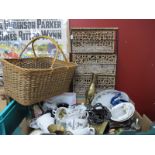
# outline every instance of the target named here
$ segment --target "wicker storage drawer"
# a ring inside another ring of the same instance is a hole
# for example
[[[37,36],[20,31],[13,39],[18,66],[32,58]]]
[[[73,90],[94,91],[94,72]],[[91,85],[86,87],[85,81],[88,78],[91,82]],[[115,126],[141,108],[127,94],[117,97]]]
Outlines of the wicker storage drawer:
[[[76,71],[77,74],[86,74],[94,72],[94,73],[108,75],[115,75],[116,73],[116,67],[117,55],[115,54],[92,53],[79,53],[77,54],[72,54],[72,60],[73,62],[78,64]]]
[[[78,65],[77,69],[76,70],[76,74],[88,74],[93,72],[97,74],[111,75],[115,76],[116,72],[116,65]]]
[[[79,64],[88,64],[86,65],[93,64],[97,64],[95,65],[100,64],[116,64],[117,59],[117,55],[115,54],[108,54],[94,53],[96,54],[92,53],[94,54],[90,53],[82,53],[78,54],[73,54],[71,55],[72,59],[73,62]]]
[[[76,89],[74,91],[76,92],[77,96],[82,97],[84,98],[85,96],[86,88],[83,86],[79,87],[75,87],[74,89]],[[98,88],[96,89],[96,93],[97,93],[104,90],[109,89],[115,89],[115,86],[111,86],[108,85],[104,86],[102,88]]]
[[[90,74],[77,74],[74,79],[73,82],[73,91],[77,93],[77,95],[84,96],[86,91],[89,86],[91,82],[92,75]],[[115,76],[107,76],[100,74],[98,75],[97,76],[97,82],[96,86],[97,84],[96,88],[97,92],[98,92],[105,89],[114,89],[115,85]]]
[[[74,28],[71,30],[72,48],[72,53],[84,53],[82,52],[91,53],[98,53],[96,52],[103,53],[114,53],[115,51],[116,34],[116,30],[115,28],[111,29],[107,28]]]

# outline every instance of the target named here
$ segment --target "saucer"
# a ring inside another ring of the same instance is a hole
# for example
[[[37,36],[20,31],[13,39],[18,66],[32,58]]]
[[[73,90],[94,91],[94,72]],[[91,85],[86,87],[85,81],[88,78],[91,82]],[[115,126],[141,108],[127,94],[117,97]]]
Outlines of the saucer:
[[[134,105],[130,102],[123,102],[115,106],[111,109],[111,116],[112,114],[111,120],[118,122],[123,122],[131,118],[133,115],[135,111],[135,109]]]

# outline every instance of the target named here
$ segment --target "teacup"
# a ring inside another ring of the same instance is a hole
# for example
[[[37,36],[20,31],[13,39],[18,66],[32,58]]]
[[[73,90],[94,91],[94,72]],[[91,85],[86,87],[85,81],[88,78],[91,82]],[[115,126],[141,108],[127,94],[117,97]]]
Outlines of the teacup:
[[[65,127],[67,130],[72,129],[70,130],[81,129],[87,127],[88,127],[88,120],[86,119],[74,118],[76,119],[69,118],[65,120],[65,124],[66,122]]]
[[[91,127],[87,127],[85,128],[73,130],[70,130],[70,132],[71,132],[75,135],[95,135],[95,129]]]
[[[54,116],[55,114],[56,119],[64,119],[62,118],[68,114],[68,109],[64,107],[61,107],[57,109],[58,110],[53,111]]]
[[[43,133],[40,129],[36,129],[32,131],[29,135],[41,135]]]
[[[36,121],[37,126],[45,133],[49,133],[48,128],[48,126],[55,123],[55,119],[53,117],[52,118],[50,113],[49,113],[47,113],[37,118]]]

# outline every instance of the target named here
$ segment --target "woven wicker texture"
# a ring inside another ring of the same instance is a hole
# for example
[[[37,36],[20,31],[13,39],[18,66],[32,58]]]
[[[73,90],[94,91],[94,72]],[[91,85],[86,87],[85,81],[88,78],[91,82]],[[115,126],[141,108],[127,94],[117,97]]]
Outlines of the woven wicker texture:
[[[76,70],[76,74],[88,74],[92,72],[96,74],[109,75],[114,75],[115,77],[116,71],[116,65],[78,65],[77,69]]]
[[[76,54],[72,54],[72,61],[78,64],[76,71],[77,74],[84,74],[93,72],[97,74],[111,75],[115,75],[116,73],[116,65],[117,55],[115,54],[92,53],[80,53]]]
[[[101,29],[75,29],[71,32],[73,40],[72,41],[72,52],[75,53],[84,53],[82,52],[91,53],[98,53],[96,52],[103,53],[114,53],[115,37],[115,30]]]
[[[73,83],[73,90],[78,94],[76,95],[84,96],[87,89],[91,82],[92,73],[93,73],[97,74],[97,78],[96,91],[98,92],[105,89],[114,89],[115,87],[115,82],[116,70],[117,60],[118,40],[117,32],[118,28],[72,28],[71,31],[71,50],[72,50],[70,55],[72,61],[78,64],[74,78]]]
[[[90,53],[81,53],[79,54],[72,54],[72,61],[77,63],[78,64],[116,64],[116,60],[117,58],[116,54],[104,54],[98,53],[94,54]]]
[[[85,92],[89,86],[91,82],[92,75],[90,74],[79,74],[75,76],[73,82],[73,87],[75,92],[79,95],[80,95],[84,96],[85,94]],[[99,74],[97,76],[97,85],[96,83],[97,92],[98,92],[105,89],[114,89],[115,85],[115,76],[110,76]]]
[[[26,46],[21,54],[22,56],[22,54],[28,46],[32,43],[33,50],[36,57],[35,51],[33,45],[35,41],[42,38],[47,39],[49,39],[56,47],[57,51],[55,57],[53,58],[45,57],[47,58],[41,57],[30,58],[22,59],[7,59],[2,61],[3,65],[4,85],[6,94],[11,97],[13,98],[21,104],[24,105],[31,105],[49,98],[53,96],[58,95],[64,92],[69,91],[70,86],[76,66],[78,66],[74,63],[68,62],[68,61],[59,45],[51,38],[46,36],[41,36],[34,39]],[[63,55],[65,60],[64,61],[58,60],[57,59],[58,53],[64,54]]]

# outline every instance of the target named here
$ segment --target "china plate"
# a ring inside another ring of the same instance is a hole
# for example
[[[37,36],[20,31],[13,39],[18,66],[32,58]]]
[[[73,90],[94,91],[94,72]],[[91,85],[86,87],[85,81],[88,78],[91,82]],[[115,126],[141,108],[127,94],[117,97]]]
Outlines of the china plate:
[[[116,93],[120,92],[121,94],[122,99],[123,99],[129,102],[129,98],[127,94],[121,91],[114,90],[112,89],[107,89],[109,90],[105,90],[98,93],[94,98],[91,104],[93,106],[98,103],[100,103],[104,106],[108,108],[110,110],[111,110],[113,106],[112,106],[110,102],[111,102],[111,100],[116,94]]]

